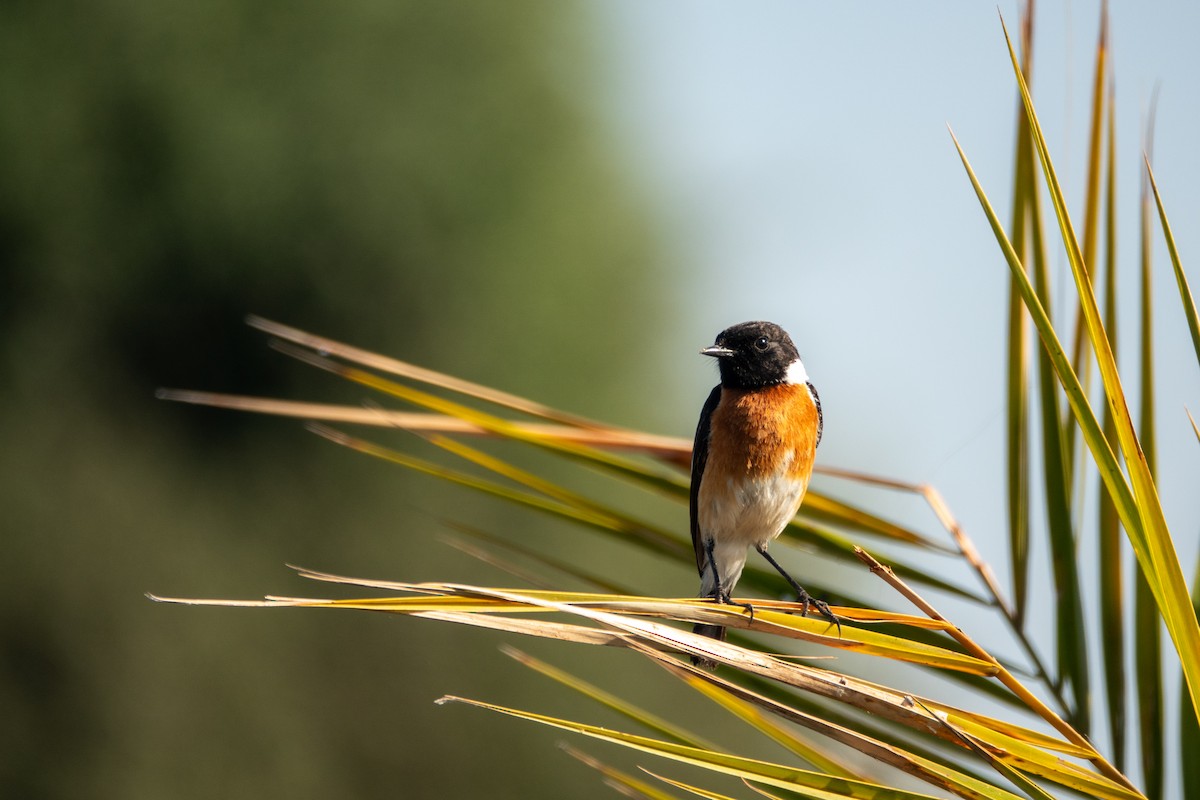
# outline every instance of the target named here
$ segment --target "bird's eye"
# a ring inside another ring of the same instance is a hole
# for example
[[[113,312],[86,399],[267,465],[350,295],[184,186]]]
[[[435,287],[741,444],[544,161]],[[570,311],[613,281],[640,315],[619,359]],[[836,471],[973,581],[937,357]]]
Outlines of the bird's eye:
[[[754,344],[755,348],[760,351],[765,351],[768,349],[770,342],[767,336],[762,336],[757,339]]]

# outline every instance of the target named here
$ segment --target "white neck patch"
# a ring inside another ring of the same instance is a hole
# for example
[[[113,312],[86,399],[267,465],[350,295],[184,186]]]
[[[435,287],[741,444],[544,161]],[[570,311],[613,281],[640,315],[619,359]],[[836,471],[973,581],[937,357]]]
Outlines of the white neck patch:
[[[789,366],[786,373],[786,382],[790,384],[803,385],[807,384],[809,380],[805,367],[800,359],[796,359]]]

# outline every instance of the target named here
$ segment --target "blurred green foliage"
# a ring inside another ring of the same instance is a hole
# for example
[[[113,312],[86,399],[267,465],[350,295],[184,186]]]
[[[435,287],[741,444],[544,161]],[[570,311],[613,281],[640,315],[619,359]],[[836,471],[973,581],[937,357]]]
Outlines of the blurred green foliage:
[[[635,354],[664,321],[652,297],[659,260],[651,230],[590,109],[594,65],[577,7],[553,2],[147,2],[108,0],[88,3],[9,2],[0,11],[0,424],[5,577],[0,594],[0,790],[4,797],[367,797],[597,795],[607,792],[586,770],[555,754],[540,731],[514,742],[510,723],[431,704],[444,691],[474,694],[521,705],[545,686],[496,654],[486,634],[385,618],[350,619],[155,606],[141,593],[236,597],[307,590],[281,568],[284,561],[377,577],[504,580],[436,542],[440,514],[495,530],[514,512],[322,443],[290,423],[157,403],[151,393],[159,385],[358,403],[362,395],[270,352],[240,321],[248,311],[607,419],[644,423],[628,385],[653,375]],[[514,525],[545,546],[586,553],[586,543],[522,516]],[[463,673],[463,645],[496,663]],[[498,734],[504,748],[480,748]]]

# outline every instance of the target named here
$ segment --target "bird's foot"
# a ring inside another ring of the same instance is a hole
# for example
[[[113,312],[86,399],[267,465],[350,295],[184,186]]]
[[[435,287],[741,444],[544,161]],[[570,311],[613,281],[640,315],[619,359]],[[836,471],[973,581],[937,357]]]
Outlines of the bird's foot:
[[[807,616],[810,607],[816,608],[821,615],[831,622],[837,625],[839,638],[841,634],[841,628],[840,621],[832,612],[827,604],[810,596],[767,551],[766,543],[760,543],[755,547],[768,563],[790,584],[797,594],[797,602],[802,604],[802,616]]]
[[[753,621],[754,617],[754,609],[753,604],[734,601],[729,594],[721,592],[714,595],[708,598],[719,604],[737,606],[744,609],[748,612],[750,620]]]
[[[797,602],[802,605],[802,616],[808,616],[810,607],[814,609],[823,617],[837,626],[839,638],[841,635],[841,627],[839,618],[833,613],[827,603],[821,600],[814,598],[801,588],[798,588]]]

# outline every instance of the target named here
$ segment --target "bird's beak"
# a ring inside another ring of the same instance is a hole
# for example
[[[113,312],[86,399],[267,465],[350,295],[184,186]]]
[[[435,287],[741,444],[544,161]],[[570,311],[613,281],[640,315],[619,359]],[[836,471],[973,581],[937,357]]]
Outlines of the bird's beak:
[[[730,349],[714,345],[703,349],[698,352],[703,355],[720,358],[727,357],[734,355],[735,351]]]

